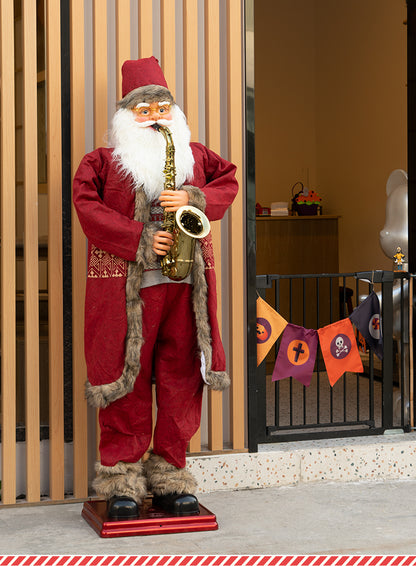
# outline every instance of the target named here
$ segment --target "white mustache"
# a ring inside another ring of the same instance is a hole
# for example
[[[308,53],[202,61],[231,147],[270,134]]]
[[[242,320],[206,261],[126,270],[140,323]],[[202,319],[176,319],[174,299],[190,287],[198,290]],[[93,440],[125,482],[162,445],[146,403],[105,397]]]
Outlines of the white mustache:
[[[139,127],[144,128],[149,127],[155,124],[161,124],[159,125],[169,126],[171,125],[173,121],[164,119],[160,119],[156,121],[154,120],[149,120],[145,122],[135,122],[137,123]]]

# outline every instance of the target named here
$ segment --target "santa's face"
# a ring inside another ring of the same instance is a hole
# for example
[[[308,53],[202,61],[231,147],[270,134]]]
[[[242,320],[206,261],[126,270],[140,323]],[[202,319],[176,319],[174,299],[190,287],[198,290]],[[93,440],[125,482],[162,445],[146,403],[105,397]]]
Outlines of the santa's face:
[[[166,156],[166,141],[163,135],[151,127],[155,122],[170,129],[175,150],[176,186],[179,187],[186,182],[191,182],[193,175],[194,158],[190,144],[190,132],[184,115],[177,105],[158,101],[150,100],[146,103],[140,102],[133,108],[121,108],[115,113],[110,134],[110,141],[113,147],[113,156],[118,162],[120,171],[132,176],[136,190],[142,187],[150,201],[158,198],[164,187],[164,172]]]
[[[139,123],[142,127],[150,126],[162,119],[165,120],[172,120],[171,104],[167,101],[161,101],[163,102],[140,103],[136,105],[133,109],[135,116],[135,121]]]

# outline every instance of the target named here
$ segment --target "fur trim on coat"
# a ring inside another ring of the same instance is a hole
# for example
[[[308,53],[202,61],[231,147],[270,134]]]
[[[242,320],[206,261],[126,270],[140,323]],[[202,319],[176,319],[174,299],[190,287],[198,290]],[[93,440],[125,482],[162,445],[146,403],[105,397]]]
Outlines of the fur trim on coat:
[[[155,495],[180,494],[193,494],[196,492],[197,482],[189,470],[178,468],[168,462],[162,457],[152,452],[146,462],[144,462],[144,469],[147,480],[148,489]]]
[[[208,290],[205,275],[205,266],[199,242],[197,241],[195,247],[193,274],[193,292],[192,297],[197,329],[198,346],[205,359],[205,365],[206,371],[204,380],[208,385],[210,389],[221,391],[230,386],[230,378],[226,372],[215,372],[211,370],[212,364],[211,331],[209,323],[207,304],[207,298]]]
[[[108,499],[114,496],[125,496],[133,498],[139,505],[147,495],[147,485],[143,470],[143,465],[141,462],[133,463],[118,462],[114,467],[104,466],[97,462],[95,467],[97,475],[93,482],[93,487],[98,495]]]
[[[147,201],[144,191],[140,189],[135,192],[135,208],[134,219],[144,223],[144,226],[137,251],[135,262],[129,262],[126,284],[126,298],[127,330],[125,352],[125,364],[122,374],[116,381],[106,384],[93,386],[88,380],[86,384],[85,396],[89,404],[98,408],[105,408],[112,402],[124,396],[132,391],[137,377],[140,371],[140,354],[143,343],[142,330],[142,301],[139,294],[144,269],[154,267],[157,263],[157,255],[152,251],[153,236],[154,232],[159,229],[156,223],[148,221],[150,214],[150,205]],[[211,389],[222,391],[230,385],[230,380],[226,372],[215,372],[211,370],[212,364],[211,332],[207,306],[208,288],[205,275],[205,265],[199,241],[196,241],[193,271],[193,292],[192,297],[197,329],[198,346],[205,359],[205,381]],[[203,210],[205,206],[205,196],[201,190],[195,187],[189,185],[182,187],[188,192],[193,205]]]

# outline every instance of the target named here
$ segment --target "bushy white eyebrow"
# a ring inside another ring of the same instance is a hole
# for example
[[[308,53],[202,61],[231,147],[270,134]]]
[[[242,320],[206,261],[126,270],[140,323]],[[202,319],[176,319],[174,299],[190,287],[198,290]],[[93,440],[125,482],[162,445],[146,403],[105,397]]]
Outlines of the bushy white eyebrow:
[[[143,103],[139,103],[134,107],[138,109],[144,107],[150,107],[150,105],[149,103],[141,102]],[[163,102],[158,102],[158,104],[160,107],[172,104],[168,101],[161,101]]]

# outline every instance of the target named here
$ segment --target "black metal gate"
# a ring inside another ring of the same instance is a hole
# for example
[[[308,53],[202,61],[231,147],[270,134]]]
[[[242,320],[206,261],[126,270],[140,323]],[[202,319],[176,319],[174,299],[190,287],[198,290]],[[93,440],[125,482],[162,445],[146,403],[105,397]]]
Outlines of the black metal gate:
[[[413,423],[413,380],[411,359],[412,333],[408,329],[412,327],[413,277],[407,273],[384,271],[354,273],[301,275],[261,275],[256,278],[257,293],[288,321],[300,326],[317,329],[349,316],[353,309],[373,290],[380,296],[384,356],[381,362],[361,339],[360,351],[364,372],[359,374],[347,372],[331,388],[326,375],[326,368],[319,349],[310,386],[306,387],[291,377],[272,383],[271,376],[281,340],[279,339],[266,358],[249,377],[249,450],[256,451],[259,443],[377,434],[393,429],[411,430]]]

